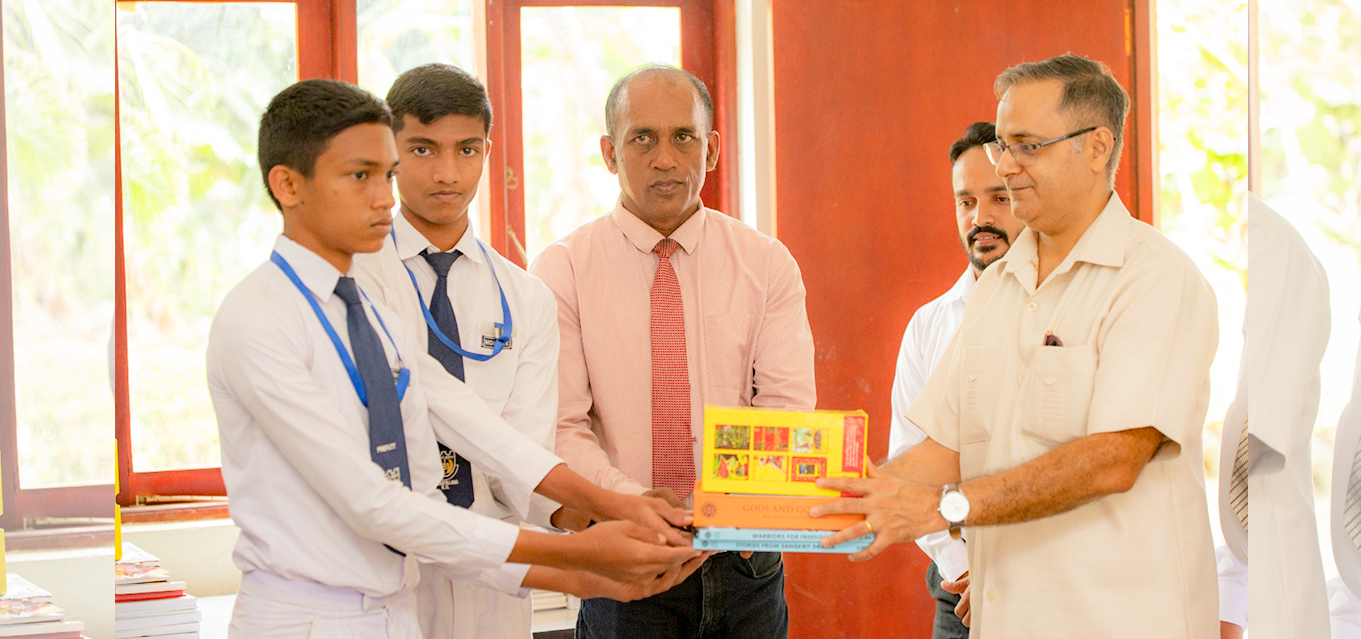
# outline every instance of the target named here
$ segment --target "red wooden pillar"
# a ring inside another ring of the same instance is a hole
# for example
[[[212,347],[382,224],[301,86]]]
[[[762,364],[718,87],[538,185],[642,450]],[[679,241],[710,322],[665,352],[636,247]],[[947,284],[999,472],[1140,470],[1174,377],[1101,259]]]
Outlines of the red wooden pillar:
[[[868,410],[873,457],[886,455],[894,364],[903,331],[915,308],[945,292],[966,267],[953,217],[948,146],[975,120],[995,120],[994,78],[1007,67],[1072,51],[1107,63],[1134,99],[1116,191],[1139,218],[1150,221],[1153,189],[1151,71],[1148,67],[1151,12],[1147,0],[1062,0],[1024,5],[993,0],[970,2],[849,2],[808,0],[771,3],[773,16],[778,234],[799,262],[808,292],[808,308],[815,341],[820,408]],[[925,556],[911,544],[903,544],[865,564],[852,564],[841,556],[787,555],[787,597],[790,604],[792,638],[803,639],[894,637],[928,639],[934,609],[924,584]]]

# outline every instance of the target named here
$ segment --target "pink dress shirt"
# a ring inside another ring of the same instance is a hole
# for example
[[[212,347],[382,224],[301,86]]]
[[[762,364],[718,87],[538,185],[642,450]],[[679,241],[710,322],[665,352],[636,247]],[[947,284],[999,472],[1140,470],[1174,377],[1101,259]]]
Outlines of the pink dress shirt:
[[[650,488],[652,472],[651,401],[650,290],[660,258],[651,250],[664,236],[618,204],[611,214],[592,221],[545,249],[530,269],[548,285],[558,301],[561,339],[557,452],[571,468],[599,486],[638,495]],[[783,244],[723,214],[702,207],[670,236],[682,246],[672,257],[683,299],[688,368],[691,388],[692,433],[697,470],[704,404],[809,410],[815,407],[814,348],[805,305],[805,291],[797,264]]]

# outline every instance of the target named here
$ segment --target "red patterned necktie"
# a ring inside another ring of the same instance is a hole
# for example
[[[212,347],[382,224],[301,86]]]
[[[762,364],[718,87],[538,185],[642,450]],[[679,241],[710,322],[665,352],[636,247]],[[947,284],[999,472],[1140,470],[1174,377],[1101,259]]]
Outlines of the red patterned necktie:
[[[651,292],[650,326],[652,365],[652,486],[656,488],[669,487],[683,499],[693,491],[695,475],[691,434],[691,407],[682,298],[676,274],[669,258],[680,245],[674,240],[664,237],[653,249],[660,257]]]

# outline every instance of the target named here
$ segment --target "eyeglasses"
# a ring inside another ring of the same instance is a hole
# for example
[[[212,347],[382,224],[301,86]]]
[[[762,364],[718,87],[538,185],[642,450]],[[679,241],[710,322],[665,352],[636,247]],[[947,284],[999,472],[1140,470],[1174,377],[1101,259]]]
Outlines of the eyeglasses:
[[[1099,127],[1094,126],[1041,142],[1030,143],[1026,142],[1008,144],[999,140],[987,143],[984,145],[987,156],[994,165],[998,164],[1005,153],[1010,150],[1016,163],[1021,166],[1028,166],[1035,162],[1038,150],[1049,145],[1094,131]]]

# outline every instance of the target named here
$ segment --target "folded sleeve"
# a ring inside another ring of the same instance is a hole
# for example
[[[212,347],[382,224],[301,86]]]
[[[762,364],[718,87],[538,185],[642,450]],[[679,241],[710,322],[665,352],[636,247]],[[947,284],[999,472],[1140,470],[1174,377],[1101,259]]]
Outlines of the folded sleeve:
[[[1126,288],[1115,295],[1107,319],[1097,335],[1097,363],[1087,434],[1114,432],[1152,426],[1179,446],[1200,439],[1208,396],[1209,370],[1218,342],[1217,309],[1212,291],[1191,264],[1168,258],[1155,258],[1142,265],[1125,265],[1145,271],[1124,284]]]

